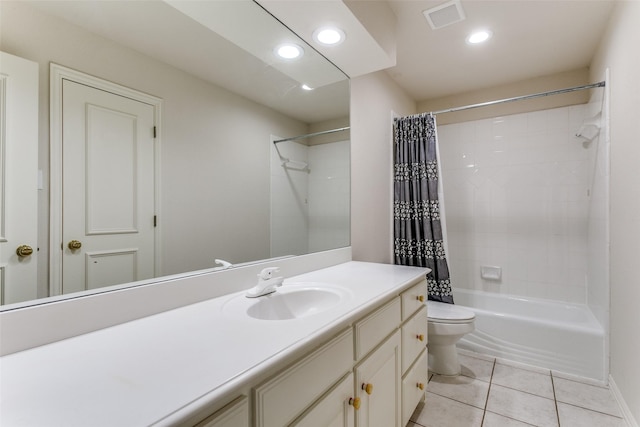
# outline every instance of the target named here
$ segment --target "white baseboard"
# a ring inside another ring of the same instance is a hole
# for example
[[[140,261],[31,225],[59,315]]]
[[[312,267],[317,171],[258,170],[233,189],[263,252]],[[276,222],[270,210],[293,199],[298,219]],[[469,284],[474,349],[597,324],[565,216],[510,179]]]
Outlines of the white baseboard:
[[[623,417],[628,427],[640,427],[638,423],[635,419],[624,399],[613,378],[610,374],[609,376],[609,383],[610,389],[617,401],[619,405],[623,415]]]

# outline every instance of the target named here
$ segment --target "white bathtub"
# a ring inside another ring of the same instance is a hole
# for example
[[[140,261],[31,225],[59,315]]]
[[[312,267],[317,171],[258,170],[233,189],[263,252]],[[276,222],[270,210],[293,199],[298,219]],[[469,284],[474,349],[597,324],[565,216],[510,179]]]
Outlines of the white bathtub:
[[[461,348],[532,365],[606,382],[608,374],[606,366],[604,330],[586,305],[572,304],[540,299],[527,298],[470,290],[456,289],[453,294],[456,305],[467,307],[476,313],[475,331],[462,339],[457,346]]]

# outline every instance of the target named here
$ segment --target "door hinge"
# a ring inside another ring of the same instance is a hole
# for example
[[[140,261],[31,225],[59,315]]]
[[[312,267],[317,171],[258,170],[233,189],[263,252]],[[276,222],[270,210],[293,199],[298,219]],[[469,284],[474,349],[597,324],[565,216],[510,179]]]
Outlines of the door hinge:
[[[153,128],[153,138],[156,138],[157,136],[157,129],[155,125]]]
[[[156,227],[157,227],[157,217],[158,216],[154,215],[153,220],[153,226]]]

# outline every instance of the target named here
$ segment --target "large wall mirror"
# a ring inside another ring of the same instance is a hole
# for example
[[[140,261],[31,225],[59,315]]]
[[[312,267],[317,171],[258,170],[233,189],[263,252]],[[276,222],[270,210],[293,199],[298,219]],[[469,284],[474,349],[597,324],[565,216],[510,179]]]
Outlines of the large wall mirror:
[[[292,256],[349,246],[349,78],[269,14],[261,5],[251,0],[179,1],[53,1],[1,1],[0,6],[0,51],[38,64],[37,115],[28,123],[37,130],[37,158],[33,192],[37,213],[31,230],[37,229],[36,241],[15,241],[10,230],[3,232],[0,266],[5,309],[55,295],[75,295],[83,291],[102,291],[113,285],[201,270],[227,267],[216,258],[234,265],[283,256]],[[122,242],[109,249],[92,243],[93,239],[116,240],[118,235],[139,235],[144,227],[150,230],[152,255],[141,255],[137,241]],[[278,58],[275,49],[286,42],[300,46],[302,55],[298,60]],[[4,197],[13,179],[4,175],[1,167],[3,213],[13,201]],[[147,155],[148,184],[136,162]],[[130,149],[129,141],[140,146],[150,140],[149,154]],[[21,281],[18,268],[27,268],[36,273]],[[144,121],[150,119],[148,131],[130,131]],[[131,102],[142,105],[139,115],[126,109]],[[16,245],[32,246],[33,252],[19,254]],[[2,154],[2,164],[11,164],[10,151]],[[70,153],[80,162],[71,164]],[[142,203],[150,204],[151,210],[144,210]],[[139,264],[146,257],[150,265]],[[71,146],[75,134],[79,142]]]

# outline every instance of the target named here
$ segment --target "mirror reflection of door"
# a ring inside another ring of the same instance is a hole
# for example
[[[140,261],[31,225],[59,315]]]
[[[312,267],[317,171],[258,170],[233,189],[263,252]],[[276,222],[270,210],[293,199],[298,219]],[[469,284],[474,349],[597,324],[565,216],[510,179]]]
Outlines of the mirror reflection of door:
[[[38,64],[0,51],[0,304],[8,304],[37,298],[37,158],[38,130],[34,123],[38,123]]]
[[[62,293],[82,291],[154,277],[155,243],[155,118],[153,105],[69,80],[63,80],[62,88]]]

